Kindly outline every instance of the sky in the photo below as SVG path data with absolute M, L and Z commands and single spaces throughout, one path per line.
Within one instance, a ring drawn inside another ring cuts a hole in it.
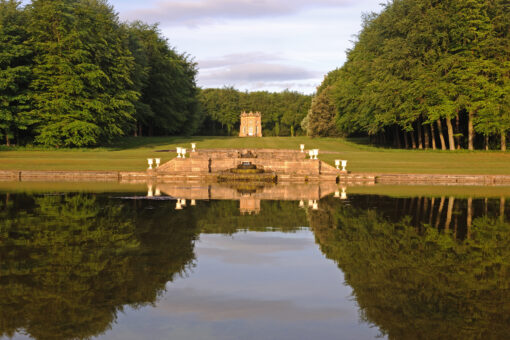
M 140 20 L 150 23 L 159 23 L 163 35 L 167 37 L 171 46 L 193 57 L 199 68 L 198 85 L 202 88 L 232 86 L 241 90 L 255 91 L 259 90 L 282 91 L 286 89 L 312 94 L 328 72 L 343 65 L 346 58 L 346 50 L 352 47 L 355 36 L 360 30 L 363 13 L 380 12 L 382 0 L 161 0 L 110 0 L 121 20 Z

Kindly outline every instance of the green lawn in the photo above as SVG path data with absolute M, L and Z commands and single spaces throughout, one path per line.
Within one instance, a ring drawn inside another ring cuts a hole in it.
M 172 152 L 157 152 L 163 150 L 173 150 L 178 146 L 190 148 L 190 142 L 196 142 L 198 148 L 269 148 L 298 150 L 301 143 L 305 144 L 306 148 L 317 148 L 323 151 L 335 152 L 320 155 L 321 159 L 331 164 L 337 159 L 348 159 L 348 170 L 355 172 L 393 173 L 489 174 L 510 174 L 510 152 L 493 151 L 489 152 L 481 151 L 470 152 L 464 151 L 453 151 L 396 150 L 373 147 L 355 143 L 341 138 L 275 137 L 253 138 L 218 137 L 157 137 L 153 138 L 126 138 L 110 147 L 90 149 L 41 150 L 33 149 L 0 149 L 0 170 L 12 169 L 19 170 L 102 170 L 141 171 L 146 168 L 146 158 L 160 157 L 164 163 L 176 155 Z

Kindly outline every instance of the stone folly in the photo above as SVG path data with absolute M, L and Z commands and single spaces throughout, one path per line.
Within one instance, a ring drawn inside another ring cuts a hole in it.
M 239 137 L 262 137 L 261 112 L 243 112 L 241 115 L 241 120 Z

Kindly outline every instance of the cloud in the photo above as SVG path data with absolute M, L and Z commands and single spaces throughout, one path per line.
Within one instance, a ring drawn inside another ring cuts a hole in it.
M 211 71 L 201 72 L 199 78 L 200 83 L 205 84 L 230 84 L 259 82 L 278 81 L 285 81 L 311 79 L 318 77 L 318 73 L 306 69 L 301 67 L 291 66 L 280 64 L 258 63 L 245 63 L 247 64 L 233 65 Z
M 253 234 L 238 234 L 235 236 L 236 242 L 234 243 L 230 240 L 223 237 L 216 237 L 209 235 L 205 244 L 201 244 L 197 251 L 197 257 L 205 256 L 209 258 L 215 258 L 224 263 L 237 264 L 262 264 L 275 263 L 280 259 L 278 253 L 285 252 L 292 252 L 301 251 L 310 247 L 315 247 L 314 243 L 310 240 L 305 238 L 294 238 L 271 236 L 272 237 L 260 236 Z
M 128 11 L 123 14 L 129 19 L 140 19 L 151 22 L 160 22 L 166 25 L 180 25 L 197 26 L 205 24 L 210 24 L 220 20 L 237 19 L 248 19 L 266 17 L 275 17 L 295 14 L 305 9 L 316 8 L 334 8 L 351 6 L 357 2 L 354 0 L 316 0 L 312 1 L 306 0 L 185 0 L 178 0 L 176 1 L 169 0 L 155 2 L 151 7 L 145 2 L 143 8 Z
M 217 68 L 256 62 L 271 62 L 284 60 L 280 56 L 264 52 L 252 52 L 250 53 L 242 53 L 228 54 L 217 58 L 206 60 L 199 60 L 198 63 L 201 69 Z
M 194 315 L 202 320 L 209 321 L 215 321 L 236 320 L 243 319 L 247 320 L 262 319 L 268 319 L 276 321 L 293 321 L 293 322 L 314 320 L 319 321 L 341 319 L 352 314 L 348 309 L 327 307 L 317 307 L 299 306 L 290 300 L 260 300 L 249 298 L 243 298 L 185 288 L 186 289 L 172 289 L 166 296 L 164 300 L 158 303 L 159 310 L 166 314 L 174 315 Z
M 199 69 L 198 82 L 200 86 L 205 88 L 231 86 L 242 89 L 254 90 L 269 89 L 275 90 L 292 89 L 305 90 L 310 93 L 314 91 L 316 86 L 321 82 L 324 72 L 311 70 L 304 67 L 290 65 L 286 64 L 287 60 L 276 54 L 254 51 L 256 52 L 229 54 L 214 58 L 198 61 Z

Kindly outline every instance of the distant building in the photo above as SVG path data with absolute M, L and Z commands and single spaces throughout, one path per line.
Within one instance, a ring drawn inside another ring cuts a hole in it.
M 241 115 L 241 121 L 239 137 L 262 137 L 261 112 L 243 112 Z

